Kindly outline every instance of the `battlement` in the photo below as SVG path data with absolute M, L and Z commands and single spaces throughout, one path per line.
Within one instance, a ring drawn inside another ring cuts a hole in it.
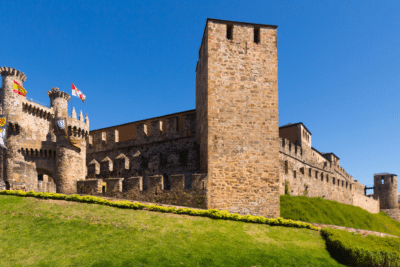
M 39 104 L 26 99 L 27 98 L 23 98 L 22 101 L 22 111 L 37 117 L 50 121 L 54 116 L 54 112 L 52 109 Z
M 15 69 L 16 68 L 6 67 L 0 67 L 0 75 L 4 77 L 5 76 L 16 76 L 24 83 L 27 78 L 27 77 L 24 73 L 20 71 Z
M 130 123 L 129 125 L 112 127 L 112 128 L 106 131 L 99 130 L 91 131 L 88 140 L 89 153 L 113 149 L 117 146 L 135 145 L 139 145 L 172 139 L 193 136 L 195 135 L 195 130 L 196 116 L 195 111 L 187 111 L 189 112 L 168 115 L 161 117 L 144 120 Z M 123 130 L 125 135 L 125 140 L 121 142 L 120 134 Z
M 63 98 L 67 101 L 68 101 L 72 98 L 71 97 L 68 93 L 58 90 L 60 89 L 56 87 L 54 87 L 50 90 L 52 91 L 48 91 L 47 94 L 50 98 L 51 102 L 51 107 L 53 107 L 53 100 L 57 98 Z
M 307 158 L 303 151 L 303 148 L 290 142 L 287 138 L 279 138 L 280 142 L 280 152 L 284 153 L 289 156 L 312 166 L 316 168 L 331 172 L 337 172 L 343 178 L 347 181 L 352 182 L 354 178 L 346 172 L 345 169 L 338 165 L 336 161 L 332 163 L 324 158 L 324 162 L 318 162 L 317 157 L 311 153 L 310 158 Z
M 85 138 L 89 135 L 89 124 L 88 120 L 85 121 L 70 117 L 67 117 L 68 133 L 71 136 L 73 136 Z
M 143 177 L 139 176 L 124 178 L 122 178 L 89 179 L 77 182 L 78 192 L 82 194 L 103 195 L 148 202 L 153 202 L 166 204 L 185 205 L 198 208 L 207 208 L 206 198 L 207 182 L 207 174 L 194 174 L 190 175 L 190 185 L 186 185 L 185 175 L 181 174 L 177 174 L 175 175 L 171 175 L 169 181 L 169 187 L 166 183 L 165 177 L 161 175 L 148 176 L 148 185 L 145 191 L 143 187 Z

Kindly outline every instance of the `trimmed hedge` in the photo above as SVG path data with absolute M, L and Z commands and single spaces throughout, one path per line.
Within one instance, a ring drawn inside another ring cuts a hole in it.
M 41 192 L 37 193 L 33 191 L 25 192 L 18 190 L 15 191 L 11 190 L 1 190 L 0 194 L 5 195 L 28 196 L 37 198 L 63 200 L 87 203 L 92 203 L 106 205 L 120 208 L 155 211 L 167 213 L 183 214 L 195 216 L 209 217 L 209 218 L 229 220 L 263 224 L 311 229 L 312 230 L 317 230 L 319 229 L 308 223 L 298 221 L 294 221 L 290 219 L 284 219 L 281 217 L 274 219 L 266 218 L 262 216 L 231 214 L 225 210 L 209 209 L 211 210 L 199 210 L 187 208 L 182 208 L 168 207 L 153 205 L 147 205 L 135 202 L 135 203 L 127 201 L 112 201 L 94 196 L 82 196 L 75 194 L 67 195 L 55 193 L 45 193 Z
M 370 235 L 366 237 L 363 237 L 359 234 L 351 233 L 343 230 L 323 228 L 321 231 L 322 236 L 326 242 L 328 250 L 337 261 L 347 266 L 386 266 L 390 267 L 395 266 L 400 266 L 400 239 L 395 237 L 382 237 Z

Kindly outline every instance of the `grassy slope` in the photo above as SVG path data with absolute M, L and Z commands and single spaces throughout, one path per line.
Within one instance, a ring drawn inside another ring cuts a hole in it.
M 284 195 L 280 197 L 281 203 L 281 217 L 287 219 L 298 220 L 306 222 L 310 222 L 328 224 L 376 231 L 390 234 L 400 236 L 400 223 L 392 219 L 384 213 L 372 214 L 359 207 L 339 203 L 335 201 L 331 201 L 320 198 L 311 198 L 303 196 L 288 196 Z
M 0 266 L 176 266 L 342 266 L 332 259 L 325 249 L 325 244 L 318 232 L 304 229 L 281 227 L 197 217 L 137 210 L 128 210 L 100 205 L 12 196 L 0 195 Z

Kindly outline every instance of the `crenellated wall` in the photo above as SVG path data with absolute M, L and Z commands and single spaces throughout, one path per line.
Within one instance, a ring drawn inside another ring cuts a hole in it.
M 145 120 L 130 123 L 99 130 L 91 131 L 88 141 L 88 154 L 132 145 L 134 146 L 180 138 L 190 137 L 195 135 L 196 111 L 191 109 L 190 111 L 182 112 Z
M 207 208 L 207 201 L 206 197 L 207 193 L 207 175 L 203 174 L 192 174 L 189 178 L 182 174 L 175 174 L 170 176 L 170 186 L 165 189 L 164 178 L 162 175 L 148 176 L 148 185 L 147 189 L 143 189 L 143 177 L 141 176 L 122 178 L 90 179 L 82 181 L 78 181 L 78 192 L 83 194 L 100 195 L 108 196 L 127 199 L 141 201 L 167 204 L 200 208 Z M 190 184 L 186 184 L 188 180 L 190 180 Z M 103 189 L 103 183 L 105 183 L 105 187 Z
M 358 184 L 358 181 L 353 181 L 353 177 L 348 174 L 337 162 L 331 163 L 315 149 L 310 153 L 303 153 L 302 147 L 290 143 L 288 139 L 280 138 L 280 181 L 282 185 L 280 192 L 281 195 L 285 194 L 285 182 L 291 195 L 305 195 L 309 197 L 321 197 L 325 199 L 336 201 L 345 204 L 358 206 L 370 212 L 375 213 L 379 213 L 379 199 L 369 198 L 364 195 L 364 191 L 365 185 Z

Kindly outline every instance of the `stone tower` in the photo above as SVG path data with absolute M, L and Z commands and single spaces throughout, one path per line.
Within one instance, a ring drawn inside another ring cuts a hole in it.
M 5 143 L 7 149 L 1 149 L 0 161 L 1 169 L 1 175 L 6 185 L 6 189 L 10 187 L 10 184 L 14 185 L 14 189 L 33 190 L 37 188 L 37 179 L 30 179 L 35 172 L 35 167 L 30 163 L 25 161 L 21 153 L 18 153 L 19 143 L 21 136 L 19 127 L 20 123 L 22 108 L 22 101 L 25 97 L 13 92 L 14 80 L 22 86 L 26 79 L 27 78 L 25 74 L 14 68 L 6 67 L 0 67 L 0 73 L 2 77 L 2 86 L 0 94 L 1 104 L 1 110 L 3 113 L 8 115 L 8 124 Z M 14 129 L 9 125 L 16 125 Z
M 207 19 L 202 41 L 199 51 L 199 59 L 196 70 L 196 139 L 200 147 L 200 172 L 208 174 L 207 195 L 208 208 L 224 209 L 232 213 L 260 215 L 268 217 L 280 217 L 279 180 L 279 141 L 277 63 L 277 26 Z
M 86 142 L 81 142 L 80 143 L 80 148 L 73 146 L 62 131 L 58 131 L 56 134 L 56 148 L 55 146 L 56 155 L 55 162 L 56 160 L 55 179 L 58 193 L 77 193 L 77 187 L 76 183 L 77 181 L 85 178 L 86 174 Z M 85 124 L 82 119 L 80 120 L 68 117 L 68 102 L 71 97 L 69 94 L 61 91 L 57 88 L 52 88 L 52 90 L 47 92 L 48 96 L 50 97 L 51 107 L 54 111 L 54 115 L 53 124 L 56 125 L 58 119 L 65 119 L 68 130 L 68 135 L 76 138 L 81 141 L 85 138 L 84 132 L 88 132 L 89 128 L 88 120 Z
M 385 173 L 381 173 L 377 174 L 374 174 L 374 195 L 379 196 L 380 202 L 380 209 L 399 209 L 398 196 L 397 175 L 393 174 Z

